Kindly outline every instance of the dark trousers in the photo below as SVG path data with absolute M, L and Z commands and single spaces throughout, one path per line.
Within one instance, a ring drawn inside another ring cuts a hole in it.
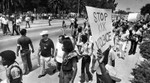
M 18 36 L 19 34 L 19 30 L 18 32 L 17 27 L 15 23 L 12 28 L 12 34 L 13 36 L 15 31 Z
M 60 71 L 62 63 L 57 62 L 57 67 L 58 71 Z
M 137 53 L 136 52 L 136 50 L 138 42 L 134 40 L 131 40 L 131 46 L 129 51 L 129 55 Z
M 49 26 L 51 26 L 51 20 L 48 20 Z
M 29 21 L 26 21 L 26 27 L 27 29 L 27 25 L 30 29 L 30 25 Z
M 1 23 L 1 27 L 3 34 L 5 34 L 4 31 L 4 25 L 5 24 Z
M 20 25 L 16 25 L 16 28 L 19 33 L 20 33 Z
M 7 25 L 5 24 L 3 24 L 3 34 L 6 35 L 8 34 L 7 29 Z
M 28 74 L 31 70 L 32 72 L 32 68 L 31 57 L 30 58 L 31 51 L 30 50 L 26 50 L 21 52 L 21 56 L 23 64 L 23 70 L 24 74 Z
M 88 79 L 88 81 L 92 80 L 92 75 L 89 70 L 89 66 L 91 61 L 91 57 L 89 55 L 85 55 L 82 59 L 81 70 L 81 78 L 80 82 L 82 83 L 85 82 L 85 77 L 87 73 Z

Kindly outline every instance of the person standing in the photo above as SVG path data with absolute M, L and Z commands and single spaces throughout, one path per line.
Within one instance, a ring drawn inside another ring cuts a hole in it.
M 131 39 L 130 37 L 131 45 L 129 52 L 129 55 L 133 55 L 132 54 L 134 55 L 136 52 L 136 50 L 138 42 L 138 35 L 135 33 L 137 32 L 133 26 L 132 30 L 131 35 L 132 33 Z
M 32 51 L 33 54 L 34 52 L 34 48 L 32 42 L 30 38 L 26 36 L 27 32 L 27 30 L 25 29 L 23 29 L 19 32 L 21 33 L 21 37 L 17 40 L 17 57 L 19 54 L 19 50 L 20 52 L 21 57 L 23 64 L 23 68 L 24 74 L 28 74 L 31 70 L 32 71 L 31 55 L 30 57 L 31 54 L 31 50 L 30 52 L 29 46 L 30 44 Z M 21 48 L 23 49 L 20 49 Z
M 20 17 L 17 17 L 16 22 L 16 29 L 19 34 L 20 32 L 21 19 Z
M 23 76 L 21 68 L 20 69 L 19 64 L 14 60 L 16 60 L 16 56 L 14 51 L 10 50 L 4 50 L 6 51 L 2 51 L 0 54 L 0 56 L 2 63 L 2 64 L 6 69 L 6 79 L 5 81 L 4 79 L 5 83 L 22 83 L 22 74 Z
M 5 16 L 3 20 L 2 18 L 3 28 L 4 35 L 7 35 L 9 30 L 10 33 L 10 31 L 8 25 L 8 20 L 6 16 Z
M 9 22 L 8 15 L 5 19 L 6 25 L 6 32 L 9 33 L 7 32 L 11 33 L 10 29 L 9 28 Z
M 50 15 L 49 14 L 48 21 L 50 27 L 51 25 L 51 21 L 52 19 Z
M 69 39 L 64 39 L 63 42 L 62 50 L 65 52 L 64 54 L 61 70 L 60 72 L 59 83 L 74 83 L 75 78 L 77 73 L 77 65 L 78 59 L 77 54 L 74 50 L 74 47 L 71 40 Z
M 65 20 L 62 21 L 62 26 L 63 36 L 65 34 L 65 30 L 67 26 L 66 25 Z
M 91 61 L 91 56 L 93 53 L 93 44 L 90 42 L 88 42 L 88 36 L 86 35 L 82 35 L 82 38 L 81 36 L 83 44 L 81 48 L 81 54 L 83 58 L 82 57 L 81 70 L 81 78 L 80 83 L 84 83 L 85 81 L 85 77 L 87 73 L 88 79 L 88 81 L 89 83 L 92 82 L 93 78 L 91 77 L 93 77 L 90 71 L 89 72 L 89 68 Z
M 27 28 L 27 25 L 30 29 L 30 17 L 27 15 L 25 18 L 26 23 L 26 27 L 24 28 Z
M 39 76 L 37 77 L 40 78 L 46 75 L 46 71 L 45 66 L 46 63 L 51 60 L 52 57 L 54 57 L 54 45 L 53 41 L 49 38 L 48 37 L 48 31 L 43 31 L 39 34 L 43 37 L 42 38 L 40 41 L 38 53 L 38 57 L 39 56 L 41 60 L 40 65 L 41 63 L 41 71 Z
M 0 29 L 2 29 L 2 15 L 0 15 Z
M 12 35 L 13 37 L 15 31 L 17 36 L 18 34 L 19 36 L 20 31 L 19 33 L 16 26 L 16 18 L 14 16 L 12 19 Z
M 63 58 L 64 52 L 62 49 L 62 45 L 64 44 L 62 44 L 65 37 L 63 36 L 65 35 L 61 35 L 60 34 L 59 39 L 56 45 L 55 56 L 55 57 L 57 64 L 57 70 L 60 71 L 62 62 L 63 62 Z
M 4 28 L 4 22 L 5 18 L 4 17 L 6 16 L 2 15 L 1 20 L 1 26 L 3 33 L 4 36 L 6 32 Z

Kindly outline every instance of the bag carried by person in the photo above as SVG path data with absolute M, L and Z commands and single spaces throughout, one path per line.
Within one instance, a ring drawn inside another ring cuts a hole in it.
M 54 58 L 49 58 L 51 59 L 47 61 L 46 64 L 47 67 L 46 70 L 48 73 L 55 73 L 55 72 L 57 68 L 57 64 Z
M 8 76 L 10 81 L 10 83 L 22 83 L 22 76 L 23 74 L 21 68 L 17 65 L 14 65 L 10 66 L 10 67 L 8 71 L 10 72 L 8 72 Z

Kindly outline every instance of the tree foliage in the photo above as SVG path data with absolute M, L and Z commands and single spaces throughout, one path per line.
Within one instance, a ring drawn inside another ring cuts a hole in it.
M 131 83 L 150 83 L 150 78 L 149 80 L 150 76 L 150 61 L 145 61 L 141 62 L 140 66 L 139 64 L 137 68 L 134 68 L 132 73 L 131 73 L 134 77 L 135 78 L 131 80 Z
M 32 11 L 36 8 L 37 9 L 45 8 L 46 11 L 44 12 L 60 13 L 62 11 L 66 13 L 73 12 L 77 13 L 80 12 L 78 13 L 84 12 L 86 11 L 85 6 L 89 6 L 101 8 L 110 9 L 115 10 L 115 9 L 117 5 L 117 3 L 115 3 L 115 0 L 0 0 L 0 5 L 1 3 L 0 7 L 1 6 L 2 10 L 7 10 L 8 9 L 13 11 L 13 12 L 17 10 L 19 10 L 23 12 L 26 11 Z M 9 5 L 10 7 L 8 8 L 7 6 Z M 2 8 L 4 6 L 6 7 Z M 2 12 L 4 11 L 0 11 Z
M 119 10 L 114 13 L 119 14 L 127 14 L 129 13 L 124 10 Z
M 150 15 L 150 3 L 148 4 L 147 4 L 141 8 L 141 13 L 142 15 L 146 15 L 148 12 Z

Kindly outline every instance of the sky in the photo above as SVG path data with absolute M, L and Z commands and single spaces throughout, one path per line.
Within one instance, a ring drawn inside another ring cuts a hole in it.
M 116 8 L 116 10 L 122 9 L 120 10 L 127 10 L 125 9 L 130 8 L 130 11 L 133 12 L 140 12 L 140 9 L 148 3 L 150 3 L 150 0 L 116 0 L 116 1 L 118 4 Z

